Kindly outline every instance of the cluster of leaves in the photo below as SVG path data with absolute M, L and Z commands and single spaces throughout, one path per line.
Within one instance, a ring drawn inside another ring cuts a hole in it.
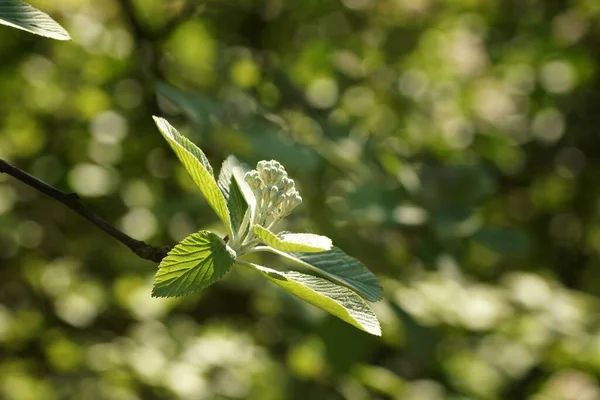
M 374 313 L 364 299 L 378 302 L 382 296 L 381 286 L 377 279 L 360 261 L 347 255 L 340 249 L 332 246 L 329 238 L 320 235 L 287 233 L 275 234 L 265 227 L 255 218 L 257 198 L 243 176 L 249 170 L 232 155 L 224 162 L 217 181 L 215 180 L 212 167 L 202 151 L 182 135 L 164 119 L 155 117 L 156 124 L 210 205 L 225 225 L 231 245 L 211 231 L 201 231 L 190 235 L 173 248 L 160 264 L 152 294 L 157 297 L 174 297 L 192 293 L 208 286 L 220 279 L 236 264 L 251 267 L 279 286 L 308 302 L 371 334 L 381 335 L 380 325 Z M 54 39 L 70 40 L 68 33 L 48 15 L 19 0 L 0 0 L 0 23 Z M 271 251 L 327 277 L 330 280 L 294 271 L 279 271 L 245 261 L 238 257 L 258 251 Z
M 182 296 L 202 289 L 222 278 L 235 263 L 252 268 L 280 287 L 308 302 L 371 334 L 382 335 L 377 318 L 365 300 L 376 301 L 381 300 L 382 290 L 377 278 L 359 261 L 347 255 L 340 249 L 332 246 L 330 238 L 306 233 L 273 233 L 269 229 L 273 224 L 264 227 L 259 223 L 266 220 L 256 217 L 260 210 L 257 204 L 261 199 L 257 197 L 244 177 L 250 171 L 233 156 L 228 157 L 224 162 L 217 180 L 214 176 L 212 167 L 203 152 L 164 119 L 155 117 L 156 125 L 212 208 L 226 227 L 228 242 L 212 232 L 206 230 L 191 234 L 174 247 L 160 264 L 152 295 L 159 297 Z M 295 271 L 280 271 L 245 261 L 239 257 L 258 251 L 267 251 L 278 254 L 327 278 L 323 278 Z

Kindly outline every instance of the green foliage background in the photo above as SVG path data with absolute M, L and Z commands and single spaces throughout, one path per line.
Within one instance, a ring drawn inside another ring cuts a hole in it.
M 0 175 L 0 399 L 50 399 L 484 399 L 600 399 L 600 211 L 598 176 L 600 165 L 600 3 L 596 0 L 479 0 L 207 1 L 189 9 L 182 1 L 38 0 L 29 2 L 61 22 L 74 40 L 61 43 L 0 26 L 0 156 L 59 188 L 79 192 L 87 206 L 134 237 L 158 245 L 173 244 L 195 230 L 219 230 L 219 222 L 155 128 L 150 115 L 164 115 L 203 150 L 216 167 L 229 153 L 250 164 L 262 159 L 279 159 L 296 181 L 304 202 L 281 228 L 327 235 L 342 249 L 363 261 L 384 283 L 385 299 L 373 306 L 383 326 L 383 338 L 372 337 L 295 299 L 258 275 L 237 268 L 225 279 L 196 295 L 178 299 L 150 298 L 155 265 L 143 260 L 69 210 L 7 176 Z M 273 266 L 275 257 L 255 260 Z

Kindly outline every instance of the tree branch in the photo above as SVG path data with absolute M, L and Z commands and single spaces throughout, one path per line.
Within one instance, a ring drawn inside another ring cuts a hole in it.
M 169 36 L 177 27 L 187 20 L 201 14 L 205 8 L 206 5 L 204 3 L 198 4 L 193 0 L 187 2 L 181 9 L 178 14 L 166 23 L 163 27 L 156 31 L 152 33 L 152 38 L 155 40 L 162 40 Z
M 27 173 L 1 159 L 0 160 L 0 173 L 6 173 L 44 194 L 55 199 L 74 211 L 131 249 L 137 255 L 141 258 L 159 263 L 167 254 L 171 248 L 170 246 L 154 247 L 144 242 L 134 239 L 118 229 L 100 217 L 84 207 L 79 197 L 76 193 L 66 193 L 50 185 Z

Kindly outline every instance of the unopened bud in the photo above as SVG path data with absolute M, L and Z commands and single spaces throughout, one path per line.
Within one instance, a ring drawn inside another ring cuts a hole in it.
M 299 195 L 297 191 L 296 191 L 292 194 L 291 194 L 289 198 L 290 210 L 296 207 L 302 203 L 302 199 L 300 195 Z
M 249 171 L 244 175 L 244 179 L 252 189 L 254 191 L 260 187 L 261 183 L 261 181 L 256 170 L 252 170 L 250 171 Z
M 295 185 L 293 180 L 286 177 L 285 176 L 282 180 L 281 186 L 283 191 L 287 193 L 294 188 Z
M 244 178 L 251 188 L 254 193 L 257 200 L 256 205 L 256 222 L 261 224 L 273 222 L 288 215 L 292 210 L 303 201 L 295 188 L 295 183 L 288 175 L 283 166 L 278 162 L 274 160 L 269 161 L 261 161 L 257 163 L 256 169 L 245 174 Z
M 266 161 L 260 161 L 257 163 L 257 167 L 256 169 L 259 174 L 262 174 L 263 171 L 266 166 L 268 166 L 268 162 Z

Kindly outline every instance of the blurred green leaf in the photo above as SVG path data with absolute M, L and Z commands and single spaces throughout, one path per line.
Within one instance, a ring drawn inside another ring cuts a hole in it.
M 531 247 L 531 241 L 527 234 L 521 231 L 515 229 L 483 228 L 474 235 L 473 239 L 481 243 L 491 249 L 500 253 L 512 255 L 526 255 Z
M 380 343 L 380 339 L 369 335 L 365 335 L 363 332 L 353 329 L 347 324 L 336 318 L 329 318 L 318 328 L 319 336 L 323 339 L 325 346 L 325 356 L 328 361 L 329 366 L 337 373 L 347 373 L 353 369 L 356 365 L 367 361 Z M 385 329 L 385 325 L 382 320 L 382 324 Z M 347 351 L 350 347 L 353 351 Z
M 290 132 L 282 131 L 282 127 L 274 123 L 269 122 L 260 117 L 257 120 L 243 127 L 244 131 L 247 135 L 252 144 L 257 159 L 272 159 L 285 160 L 286 167 L 290 170 L 301 170 L 305 172 L 312 171 L 319 163 L 319 159 L 316 154 L 311 148 L 303 146 L 293 140 Z
M 171 250 L 161 263 L 157 272 L 152 293 L 153 297 L 167 297 L 182 296 L 197 291 L 210 285 L 221 278 L 228 272 L 236 257 L 235 252 L 227 246 L 221 238 L 209 231 L 202 231 L 190 235 Z
M 176 107 L 180 109 L 197 127 L 203 127 L 210 115 L 217 115 L 219 112 L 219 108 L 211 101 L 201 96 L 188 93 L 170 85 L 163 83 L 157 83 L 156 88 L 157 94 L 164 97 Z
M 480 165 L 460 164 L 455 165 L 444 165 L 426 166 L 423 170 L 421 174 L 422 183 L 421 192 L 423 199 L 432 205 L 441 205 L 448 206 L 449 204 L 456 205 L 467 206 L 471 204 L 475 204 L 484 198 L 493 194 L 496 189 L 496 182 L 490 175 L 485 168 Z
M 336 316 L 358 328 L 374 335 L 381 336 L 381 329 L 377 317 L 367 303 L 359 296 L 349 289 L 322 278 L 293 271 L 279 271 L 257 265 L 251 264 L 255 269 L 279 286 L 309 303 L 326 311 Z
M 209 120 L 219 125 L 226 126 L 243 131 L 242 139 L 248 142 L 252 149 L 253 158 L 258 160 L 265 159 L 279 159 L 284 160 L 289 169 L 301 169 L 305 171 L 312 169 L 317 165 L 318 159 L 314 151 L 298 144 L 288 138 L 287 128 L 283 125 L 279 118 L 275 118 L 253 98 L 239 90 L 226 90 L 219 100 L 214 100 L 201 93 L 190 93 L 164 83 L 159 83 L 156 89 L 158 94 L 164 97 L 183 112 L 197 128 L 205 128 Z
M 42 36 L 58 40 L 72 40 L 68 32 L 48 15 L 24 2 L 17 0 L 0 0 L 0 24 L 12 27 Z

